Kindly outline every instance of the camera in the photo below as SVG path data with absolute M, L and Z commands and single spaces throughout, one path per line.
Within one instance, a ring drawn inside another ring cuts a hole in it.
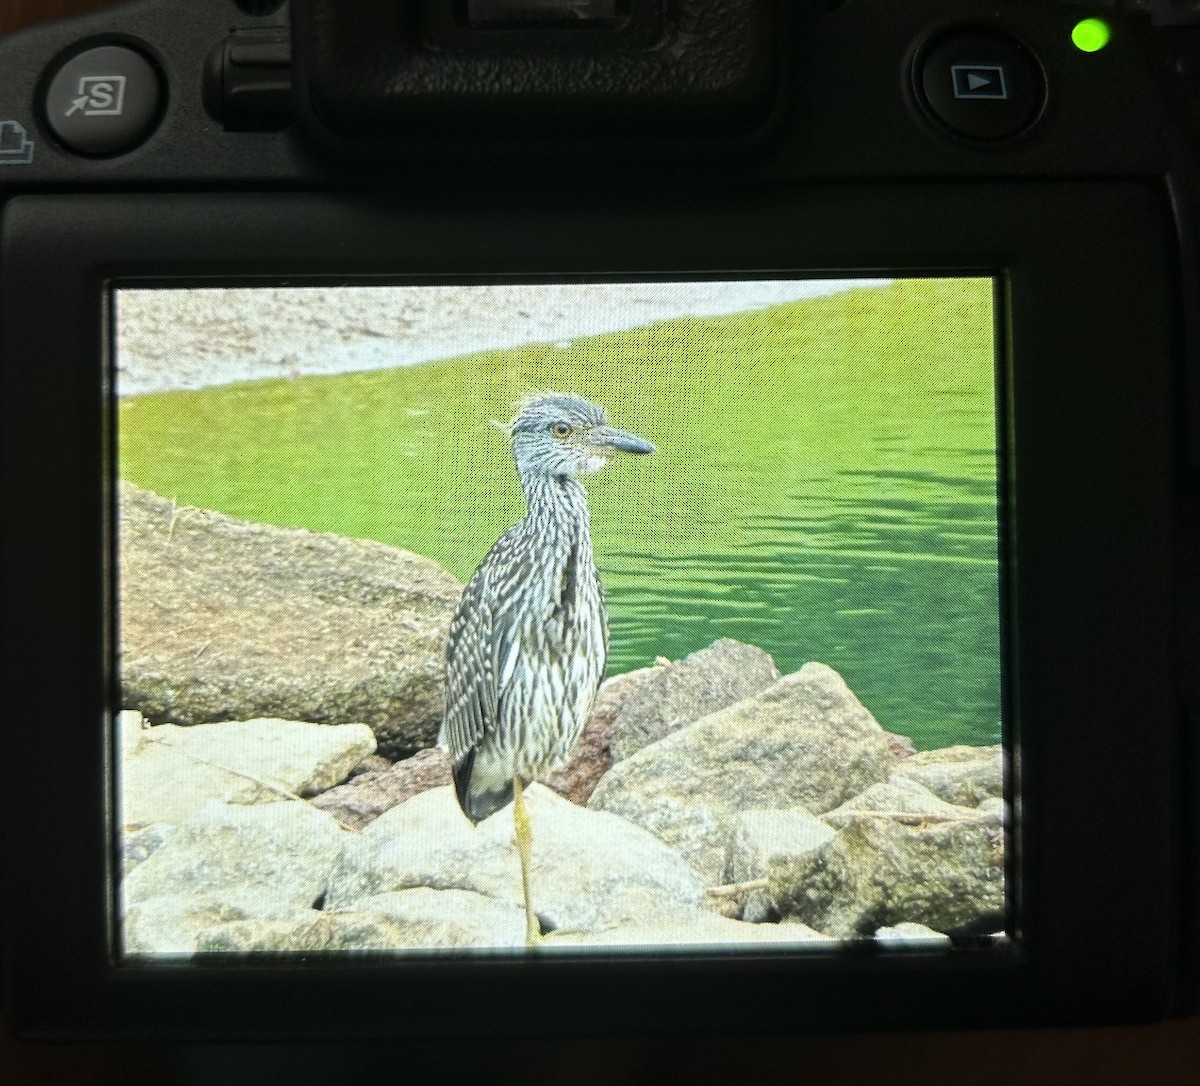
M 28 715 L 5 729 L 3 952 L 13 1021 L 25 1035 L 204 1038 L 890 1028 L 1139 1022 L 1196 1012 L 1200 818 L 1200 282 L 1197 243 L 1200 30 L 1174 5 L 746 0 L 206 0 L 139 0 L 0 42 L 0 352 L 3 358 L 4 673 Z

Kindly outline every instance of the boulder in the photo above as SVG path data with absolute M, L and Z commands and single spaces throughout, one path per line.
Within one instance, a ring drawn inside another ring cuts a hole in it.
M 315 797 L 313 805 L 334 815 L 340 824 L 351 829 L 361 829 L 388 810 L 422 792 L 452 783 L 450 764 L 446 754 L 438 748 L 431 748 L 380 770 L 369 771 L 353 777 L 347 782 L 332 788 Z
M 542 783 L 577 804 L 586 805 L 599 780 L 610 768 L 613 760 L 610 748 L 612 729 L 618 714 L 627 703 L 638 697 L 658 671 L 658 667 L 649 667 L 611 677 L 602 684 L 587 722 L 571 753 L 570 760 L 564 768 L 544 778 Z
M 984 747 L 960 746 L 921 752 L 906 758 L 895 770 L 896 775 L 905 777 L 919 783 L 947 802 L 959 805 L 977 807 L 987 798 L 1003 798 L 1004 780 L 1004 754 L 1002 745 Z
M 211 511 L 185 507 L 122 481 L 119 488 L 120 606 L 123 704 L 157 723 L 195 724 L 234 719 L 277 717 L 327 723 L 363 722 L 372 728 L 383 751 L 409 753 L 434 743 L 442 715 L 444 642 L 462 585 L 433 561 L 380 543 L 248 522 Z
M 345 778 L 354 766 L 374 750 L 375 740 L 371 730 L 363 724 L 327 725 L 273 719 L 219 722 L 185 728 L 173 725 L 142 727 L 137 713 L 121 713 L 122 751 L 120 807 L 122 825 L 128 829 L 155 824 L 175 824 L 190 819 L 214 800 L 238 804 L 277 803 L 283 795 L 311 796 Z
M 422 942 L 400 945 L 435 946 L 525 946 L 525 927 L 524 908 L 513 902 L 498 899 L 473 891 L 419 887 L 360 899 L 355 906 L 355 915 L 382 915 L 411 932 L 433 933 L 443 926 L 454 941 L 448 943 Z
M 617 948 L 623 946 L 644 948 L 668 945 L 676 952 L 690 948 L 702 950 L 714 947 L 751 944 L 828 944 L 834 941 L 800 923 L 773 924 L 744 922 L 702 911 L 674 915 L 668 914 L 649 922 L 618 925 L 595 932 L 552 932 L 547 936 L 545 947 L 603 946 Z
M 258 952 L 290 953 L 337 952 L 387 952 L 401 950 L 481 948 L 495 945 L 490 935 L 485 937 L 475 928 L 461 924 L 455 917 L 430 915 L 420 919 L 404 920 L 394 918 L 383 912 L 335 912 L 310 910 L 282 918 L 250 918 L 213 925 L 200 931 L 195 940 L 197 952 L 245 953 Z M 522 919 L 519 944 L 523 946 L 524 932 Z
M 348 779 L 352 780 L 364 774 L 380 772 L 385 772 L 391 768 L 394 763 L 388 759 L 378 754 L 368 756 L 352 769 Z
M 649 669 L 647 679 L 636 692 L 636 696 L 627 698 L 616 714 L 612 729 L 610 748 L 613 762 L 619 762 L 681 727 L 762 691 L 781 677 L 772 657 L 762 649 L 730 639 L 719 639 L 706 648 L 692 653 L 680 661 Z
M 803 808 L 789 810 L 760 810 L 743 812 L 735 816 L 725 863 L 724 882 L 738 888 L 767 879 L 776 863 L 793 859 L 819 848 L 833 838 L 835 830 Z M 759 922 L 779 919 L 770 903 L 765 887 L 737 891 L 738 917 L 750 922 Z
M 952 944 L 950 937 L 919 923 L 904 922 L 893 926 L 879 928 L 874 935 L 876 942 L 883 946 L 898 948 L 948 947 Z
M 202 933 L 225 924 L 246 921 L 247 917 L 243 910 L 211 899 L 202 899 L 194 902 L 177 894 L 147 899 L 128 906 L 124 913 L 120 930 L 123 954 L 134 956 L 187 956 L 196 953 Z
M 703 907 L 703 885 L 697 873 L 651 834 L 616 817 L 577 806 L 538 784 L 525 790 L 532 823 L 532 893 L 543 930 L 594 931 L 623 924 L 654 922 L 666 913 L 695 912 Z M 474 827 L 462 813 L 450 787 L 424 792 L 376 819 L 347 849 L 332 880 L 325 907 L 332 910 L 362 910 L 364 900 L 415 888 L 466 891 L 523 910 L 519 860 L 514 842 L 511 804 Z M 496 946 L 507 937 L 499 931 Z
M 149 725 L 139 712 L 132 710 L 122 710 L 117 713 L 114 720 L 114 725 L 116 732 L 117 746 L 122 762 L 140 749 L 144 738 L 142 733 Z
M 1004 831 L 1000 818 L 957 807 L 958 815 L 870 810 L 832 812 L 827 819 L 844 827 L 823 847 L 772 868 L 767 893 L 781 916 L 795 918 L 827 934 L 844 939 L 870 935 L 881 927 L 915 922 L 949 934 L 997 924 L 1004 907 Z
M 410 950 L 525 949 L 523 910 L 465 891 L 407 890 L 363 900 L 359 909 L 348 911 L 307 911 L 277 918 L 233 918 L 217 913 L 196 912 L 194 920 L 203 924 L 182 944 L 199 952 L 239 953 L 390 952 Z M 793 945 L 829 944 L 830 940 L 798 923 L 747 925 L 700 910 L 660 916 L 656 921 L 607 927 L 592 933 L 578 930 L 550 932 L 536 951 L 540 955 L 569 952 L 581 947 L 640 948 L 671 947 L 674 951 L 762 943 Z
M 737 813 L 752 810 L 803 807 L 816 812 L 831 810 L 874 783 L 885 781 L 896 765 L 883 731 L 832 668 L 812 662 L 758 694 L 690 724 L 616 764 L 601 781 L 589 803 L 593 809 L 611 812 L 647 829 L 680 853 L 712 884 L 722 881 L 726 848 Z
M 170 837 L 176 828 L 169 824 L 152 824 L 130 831 L 121 833 L 121 851 L 122 875 L 126 875 L 131 870 L 154 854 Z
M 213 803 L 194 819 L 178 827 L 150 856 L 130 870 L 120 886 L 126 914 L 127 948 L 145 952 L 189 952 L 187 940 L 214 923 L 256 917 L 285 917 L 309 908 L 324 897 L 331 874 L 340 858 L 348 833 L 339 828 L 331 816 L 302 801 L 283 801 L 255 806 Z
M 974 809 L 947 803 L 919 783 L 901 775 L 897 775 L 886 782 L 873 785 L 844 804 L 822 816 L 825 822 L 836 828 L 843 828 L 866 814 L 871 814 L 904 819 L 909 825 L 925 820 L 953 820 L 976 817 L 977 813 Z
M 917 753 L 915 745 L 909 737 L 896 733 L 884 732 L 890 749 L 894 757 L 901 761 Z
M 1008 805 L 1006 801 L 999 797 L 991 797 L 982 801 L 977 809 L 977 813 L 984 814 L 994 815 L 1007 822 L 1008 818 Z

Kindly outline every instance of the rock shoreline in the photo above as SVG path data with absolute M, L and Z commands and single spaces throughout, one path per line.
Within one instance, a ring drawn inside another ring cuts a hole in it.
M 432 746 L 442 696 L 437 684 L 403 678 L 440 673 L 441 637 L 457 598 L 456 581 L 391 548 L 242 522 L 197 510 L 180 512 L 152 494 L 121 485 L 122 596 L 125 711 L 119 714 L 123 945 L 130 955 L 278 952 L 524 951 L 524 921 L 510 806 L 474 827 L 457 806 L 444 756 Z M 919 752 L 881 727 L 833 669 L 814 662 L 787 676 L 758 648 L 723 639 L 689 657 L 607 680 L 569 766 L 527 792 L 533 821 L 533 890 L 546 948 L 828 944 L 871 937 L 882 947 L 931 947 L 1004 929 L 1004 754 L 1000 746 Z M 318 608 L 335 584 L 344 639 L 309 658 L 273 659 L 290 651 L 286 636 L 262 643 L 254 605 L 265 599 L 282 616 L 293 593 L 302 607 Z M 365 712 L 344 690 L 382 651 L 404 656 L 386 714 Z M 195 646 L 207 628 L 222 637 L 216 673 Z M 402 649 L 373 644 L 370 636 L 415 627 Z M 160 661 L 154 687 L 170 695 L 147 699 L 147 658 Z M 227 714 L 214 720 L 210 690 L 218 677 Z M 339 666 L 324 672 L 324 654 L 339 650 Z M 403 732 L 395 720 L 421 721 Z

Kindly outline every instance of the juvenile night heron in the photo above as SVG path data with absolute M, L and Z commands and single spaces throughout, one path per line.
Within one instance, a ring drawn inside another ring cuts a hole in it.
M 514 825 L 521 865 L 528 945 L 536 945 L 540 935 L 529 887 L 531 832 L 522 787 L 562 766 L 587 719 L 607 662 L 608 630 L 602 589 L 593 555 L 587 497 L 579 477 L 599 470 L 614 453 L 652 453 L 652 443 L 609 426 L 604 408 L 573 394 L 548 393 L 528 398 L 509 427 L 513 454 L 527 505 L 526 517 L 499 538 L 468 582 L 450 626 L 446 649 L 446 710 L 438 743 L 449 751 L 458 800 L 469 818 L 477 822 L 514 800 Z

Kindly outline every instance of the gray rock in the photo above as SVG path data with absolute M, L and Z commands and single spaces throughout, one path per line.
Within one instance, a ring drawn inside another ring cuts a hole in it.
M 917 753 L 915 745 L 909 737 L 895 733 L 885 732 L 887 741 L 893 756 L 900 760 L 907 758 Z
M 547 937 L 546 944 L 549 948 L 587 946 L 671 947 L 677 951 L 688 947 L 701 950 L 713 947 L 752 944 L 806 944 L 833 943 L 832 939 L 799 923 L 776 924 L 743 922 L 710 913 L 699 913 L 667 914 L 653 922 L 622 924 L 591 933 L 571 932 L 553 932 Z
M 472 907 L 462 900 L 446 900 L 461 892 L 413 890 L 366 900 L 362 911 L 291 910 L 279 915 L 255 916 L 231 906 L 210 902 L 182 905 L 177 899 L 157 898 L 131 906 L 124 927 L 126 952 L 133 955 L 188 955 L 211 953 L 250 953 L 395 952 L 424 949 L 458 949 L 498 946 L 524 946 L 524 923 L 522 910 L 479 899 L 485 905 Z
M 136 729 L 137 714 L 122 713 L 121 821 L 125 828 L 188 821 L 213 800 L 236 804 L 277 803 L 283 794 L 310 795 L 336 783 L 375 748 L 372 730 L 359 723 L 338 726 L 279 720 L 228 721 L 184 728 L 172 725 Z
M 924 820 L 951 820 L 976 817 L 977 813 L 974 809 L 948 803 L 917 782 L 904 776 L 897 775 L 886 782 L 873 785 L 838 808 L 826 813 L 822 819 L 832 826 L 842 829 L 867 813 L 889 817 L 910 816 L 907 820 L 909 825 Z
M 459 857 L 477 850 L 483 852 L 472 824 L 461 811 L 451 787 L 444 786 L 417 795 L 383 813 L 350 841 L 331 879 L 325 907 L 332 910 L 356 909 L 360 900 L 391 892 L 416 888 L 478 890 L 467 872 L 443 873 L 440 855 Z
M 746 810 L 802 807 L 818 812 L 834 808 L 872 784 L 884 781 L 896 765 L 883 731 L 832 668 L 812 662 L 764 691 L 685 727 L 615 765 L 601 781 L 589 804 L 594 809 L 615 813 L 647 829 L 684 856 L 710 884 L 720 882 L 734 816 Z
M 121 925 L 120 934 L 124 954 L 132 956 L 189 956 L 194 953 L 203 932 L 228 923 L 245 921 L 247 917 L 243 910 L 220 902 L 206 899 L 194 902 L 179 894 L 152 898 L 129 905 L 125 910 Z
M 971 927 L 1000 915 L 1003 908 L 1004 841 L 1001 820 L 968 810 L 960 818 L 900 812 L 893 817 L 873 812 L 841 812 L 846 826 L 826 845 L 791 862 L 779 863 L 772 871 L 767 892 L 780 915 L 795 918 L 827 934 L 842 938 L 869 935 L 880 928 L 915 921 L 943 933 Z
M 388 771 L 394 763 L 381 755 L 375 754 L 365 757 L 351 772 L 348 779 L 352 780 L 361 775 Z
M 781 861 L 793 859 L 817 849 L 833 838 L 836 831 L 801 807 L 790 810 L 763 810 L 743 812 L 735 816 L 725 864 L 724 877 L 725 884 L 740 885 L 768 878 L 773 867 Z M 739 918 L 755 923 L 777 919 L 765 888 L 750 890 L 739 895 Z
M 579 807 L 537 784 L 526 791 L 533 829 L 532 894 L 545 929 L 593 931 L 624 924 L 650 922 L 667 912 L 696 911 L 704 905 L 701 878 L 652 835 L 614 816 Z M 326 908 L 360 911 L 366 898 L 419 887 L 470 892 L 511 907 L 523 908 L 519 861 L 513 839 L 512 806 L 506 807 L 475 827 L 462 813 L 450 787 L 425 792 L 384 814 L 363 831 L 346 853 L 330 885 Z
M 188 821 L 214 800 L 244 804 L 277 802 L 281 796 L 270 788 L 215 766 L 197 762 L 180 751 L 155 743 L 149 743 L 120 766 L 119 815 L 121 824 L 127 832 L 158 824 L 174 825 Z
M 253 918 L 214 925 L 199 932 L 196 938 L 196 952 L 243 953 L 308 953 L 399 952 L 422 949 L 464 949 L 490 946 L 477 931 L 458 922 L 457 918 L 432 916 L 407 921 L 399 920 L 381 912 L 335 912 L 312 910 L 281 918 Z
M 433 561 L 382 544 L 253 523 L 174 503 L 123 481 L 120 485 L 121 619 L 123 704 L 157 723 L 191 724 L 258 717 L 279 717 L 325 723 L 364 722 L 372 728 L 383 750 L 411 752 L 434 743 L 443 709 L 443 643 L 462 585 Z
M 990 797 L 1003 797 L 1004 771 L 1003 746 L 996 745 L 987 747 L 959 746 L 917 753 L 906 759 L 895 768 L 896 775 L 906 777 L 919 783 L 947 802 L 965 806 L 977 806 Z
M 315 797 L 313 805 L 334 815 L 340 824 L 350 829 L 361 829 L 385 812 L 424 791 L 452 783 L 450 764 L 446 754 L 437 748 L 432 748 L 380 770 L 364 773 Z
M 124 710 L 117 713 L 114 722 L 118 740 L 117 745 L 122 760 L 137 752 L 141 745 L 143 739 L 142 732 L 150 726 L 140 713 L 134 710 Z
M 127 911 L 154 901 L 156 914 L 169 913 L 171 901 L 177 913 L 230 910 L 235 918 L 280 916 L 311 907 L 323 895 L 349 835 L 339 828 L 331 816 L 300 800 L 254 806 L 213 803 L 192 821 L 179 826 L 156 851 L 127 874 L 121 888 Z
M 1007 801 L 999 797 L 991 797 L 982 801 L 976 811 L 981 814 L 986 814 L 1001 818 L 1002 820 L 1007 821 L 1008 817 L 1008 806 Z
M 893 926 L 879 928 L 874 935 L 876 942 L 884 946 L 897 947 L 938 947 L 951 945 L 951 940 L 949 936 L 934 930 L 925 925 L 911 922 L 904 922 Z
M 122 833 L 121 844 L 122 874 L 124 875 L 155 853 L 170 837 L 174 830 L 174 826 L 167 824 L 158 824 L 145 826 L 131 832 Z
M 613 723 L 610 747 L 613 762 L 619 762 L 681 727 L 762 691 L 781 676 L 771 656 L 761 649 L 729 639 L 721 639 L 677 662 L 649 669 L 647 681 L 620 708 Z
M 422 887 L 391 892 L 361 899 L 354 906 L 357 915 L 382 915 L 400 924 L 403 928 L 426 932 L 436 931 L 439 925 L 451 925 L 457 930 L 456 941 L 448 944 L 422 942 L 411 944 L 418 946 L 452 945 L 499 946 L 521 947 L 525 946 L 525 921 L 523 908 L 512 902 L 499 900 L 477 892 L 453 889 L 441 890 Z

